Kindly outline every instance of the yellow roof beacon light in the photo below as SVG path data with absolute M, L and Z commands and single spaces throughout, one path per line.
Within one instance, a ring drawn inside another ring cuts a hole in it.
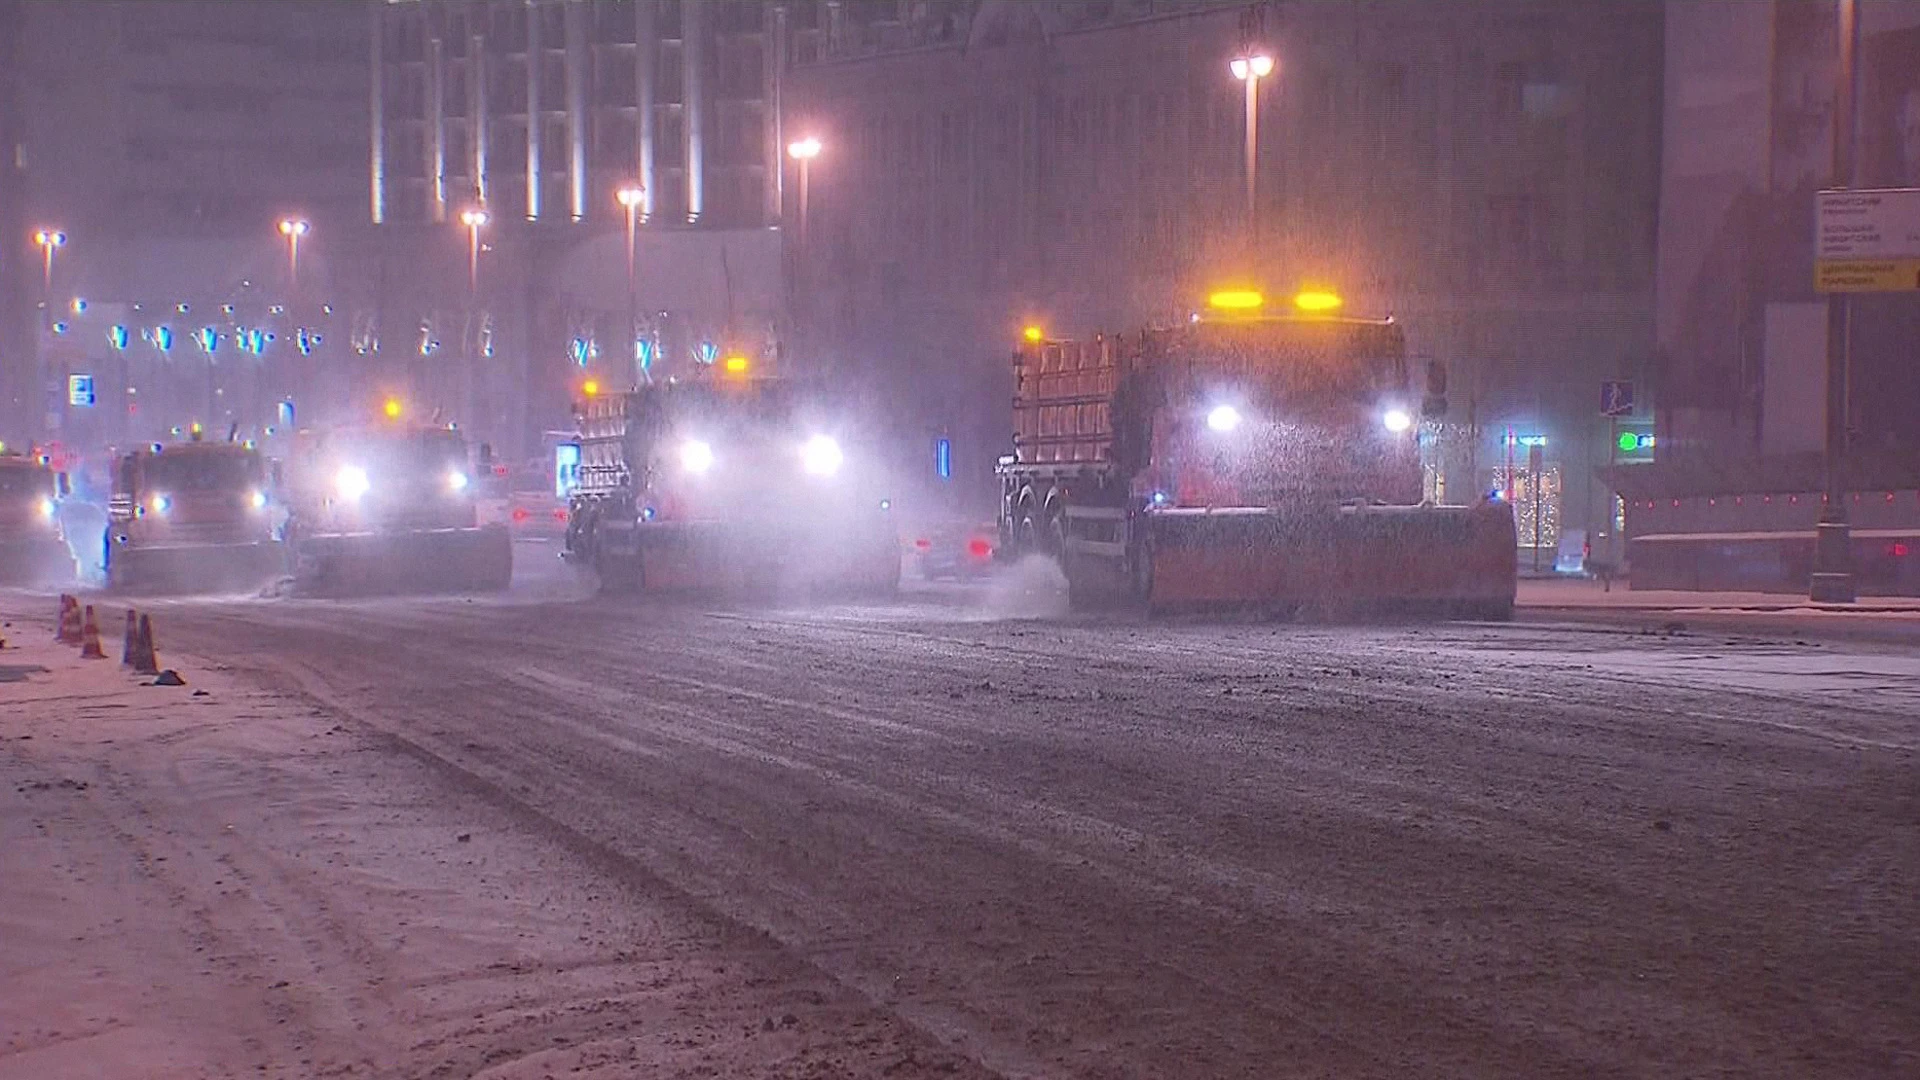
M 1040 343 L 1045 337 L 1043 328 L 1038 325 L 1026 325 L 1022 331 L 1022 338 L 1029 343 Z
M 729 375 L 742 376 L 748 372 L 750 363 L 747 357 L 738 354 L 726 357 L 723 362 L 724 371 Z
M 592 398 L 597 396 L 600 391 L 599 383 L 594 379 L 591 378 L 584 381 L 581 386 L 582 393 L 585 397 Z
M 391 420 L 396 420 L 401 417 L 403 410 L 402 402 L 397 398 L 389 397 L 383 403 L 382 411 L 385 417 Z
M 1212 292 L 1208 298 L 1208 307 L 1218 311 L 1246 313 L 1258 311 L 1264 307 L 1264 296 L 1260 291 L 1248 289 L 1226 289 Z
M 1296 294 L 1294 301 L 1296 309 L 1304 313 L 1315 314 L 1324 314 L 1336 311 L 1343 306 L 1343 298 L 1337 293 L 1328 290 L 1306 289 Z

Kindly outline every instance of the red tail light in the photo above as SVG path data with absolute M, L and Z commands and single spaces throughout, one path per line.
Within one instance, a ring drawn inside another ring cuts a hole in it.
M 563 522 L 567 522 L 568 513 L 565 509 L 554 509 L 553 514 L 554 521 Z
M 990 541 L 981 537 L 975 537 L 970 540 L 967 549 L 970 556 L 977 558 L 985 558 L 992 554 L 992 545 Z
M 927 538 L 920 538 L 915 540 L 914 545 L 916 549 L 924 551 L 931 549 L 931 540 Z
M 530 516 L 529 512 L 523 508 L 514 508 L 511 513 L 511 517 L 514 522 L 525 522 Z
M 1889 557 L 1900 558 L 1907 557 L 1910 553 L 1910 545 L 1904 542 L 1894 542 L 1888 546 L 1887 550 Z

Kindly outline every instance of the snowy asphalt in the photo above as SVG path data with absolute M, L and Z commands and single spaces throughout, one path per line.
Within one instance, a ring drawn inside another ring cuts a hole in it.
M 351 602 L 249 601 L 160 605 L 161 647 L 230 664 L 232 677 L 314 705 L 655 901 L 759 943 L 945 1054 L 904 1059 L 891 1074 L 1077 1077 L 1914 1076 L 1920 1066 L 1920 656 L 1903 647 L 1601 625 L 1288 625 L 1026 615 L 1032 597 L 991 586 L 924 589 L 887 604 L 755 608 L 584 598 L 543 568 L 505 598 Z

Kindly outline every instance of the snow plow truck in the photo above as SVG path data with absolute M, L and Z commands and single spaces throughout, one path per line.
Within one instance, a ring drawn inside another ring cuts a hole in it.
M 0 452 L 0 583 L 15 584 L 69 583 L 74 577 L 75 564 L 60 527 L 56 501 L 60 494 L 57 475 L 47 462 L 38 456 Z
M 312 596 L 498 591 L 509 587 L 512 565 L 512 542 L 506 526 L 477 524 L 475 468 L 462 434 L 450 425 L 405 422 L 397 402 L 388 401 L 383 422 L 295 434 L 284 472 L 290 515 L 285 531 L 291 554 L 293 593 Z
M 586 395 L 576 407 L 580 433 L 578 479 L 571 492 L 564 559 L 597 570 L 601 590 L 658 593 L 729 593 L 892 592 L 900 582 L 901 552 L 886 485 L 837 395 L 816 383 L 750 374 L 746 358 L 731 356 L 704 377 L 657 381 L 630 392 Z
M 117 461 L 109 504 L 105 562 L 109 588 L 143 592 L 180 593 L 254 591 L 281 574 L 283 551 L 275 540 L 269 469 L 262 453 L 252 445 L 235 441 L 203 441 L 196 430 L 189 440 L 169 444 L 155 443 L 122 455 Z
M 1430 364 L 1424 394 L 1416 396 L 1401 328 L 1393 320 L 1344 317 L 1336 294 L 1304 291 L 1286 313 L 1269 313 L 1257 291 L 1235 290 L 1212 294 L 1207 311 L 1176 325 L 1076 341 L 1050 340 L 1036 327 L 1015 352 L 1014 448 L 999 463 L 1001 552 L 1009 557 L 1038 552 L 1060 560 L 1074 604 L 1125 599 L 1154 612 L 1228 608 L 1356 613 L 1386 610 L 1493 619 L 1510 618 L 1515 594 L 1517 549 L 1512 509 L 1498 500 L 1462 507 L 1425 504 L 1418 434 L 1422 419 L 1444 414 L 1444 368 Z

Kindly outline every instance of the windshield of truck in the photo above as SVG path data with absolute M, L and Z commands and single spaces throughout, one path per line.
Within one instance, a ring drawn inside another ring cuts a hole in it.
M 1177 333 L 1167 346 L 1174 358 L 1186 361 L 1185 373 L 1201 394 L 1233 389 L 1247 402 L 1281 417 L 1329 419 L 1360 407 L 1371 410 L 1383 395 L 1402 395 L 1407 383 L 1402 334 L 1394 324 L 1356 321 L 1287 319 L 1195 324 Z
M 257 485 L 260 479 L 259 459 L 253 453 L 237 449 L 233 451 L 202 451 L 162 452 L 148 457 L 143 468 L 144 478 L 149 490 L 161 492 L 234 490 Z
M 467 469 L 467 455 L 464 441 L 458 432 L 438 428 L 422 430 L 379 430 L 357 433 L 340 441 L 335 448 L 338 453 L 368 468 L 376 468 L 384 472 L 438 472 Z

